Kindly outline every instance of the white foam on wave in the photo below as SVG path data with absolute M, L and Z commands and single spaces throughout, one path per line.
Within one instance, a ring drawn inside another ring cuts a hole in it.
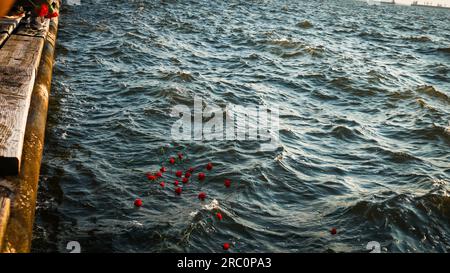
M 219 202 L 215 199 L 214 199 L 208 204 L 203 205 L 203 209 L 205 209 L 210 211 L 214 210 L 219 209 Z
M 219 210 L 220 208 L 218 200 L 214 199 L 211 202 L 206 204 L 202 205 L 202 209 L 209 210 L 207 211 Z M 195 217 L 200 211 L 198 210 L 196 210 L 189 213 L 189 214 L 191 217 Z

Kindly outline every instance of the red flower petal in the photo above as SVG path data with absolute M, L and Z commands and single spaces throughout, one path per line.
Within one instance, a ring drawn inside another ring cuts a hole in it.
M 213 167 L 212 163 L 208 163 L 206 167 L 207 170 L 209 171 L 213 169 Z
M 177 180 L 175 180 L 174 183 L 175 186 L 178 186 L 179 185 L 179 181 Z
M 141 207 L 143 204 L 142 200 L 141 199 L 137 199 L 134 201 L 134 205 L 137 207 Z
M 218 213 L 217 211 L 216 216 L 218 220 L 222 220 L 223 218 L 222 214 L 219 212 Z
M 174 163 L 175 165 L 175 158 L 172 157 L 169 159 L 169 163 L 173 165 Z
M 39 9 L 36 10 L 36 11 L 38 15 L 38 17 L 43 17 L 47 16 L 49 12 L 49 8 L 47 4 L 45 4 L 45 3 L 41 5 Z
M 186 172 L 185 175 L 186 178 L 190 178 L 191 177 L 191 173 L 190 172 Z
M 190 167 L 188 170 L 188 172 L 192 173 L 196 170 L 192 167 Z
M 336 228 L 332 228 L 330 231 L 330 232 L 332 235 L 336 235 L 337 233 L 337 229 Z
M 179 170 L 179 171 L 176 172 L 176 176 L 178 177 L 182 177 L 183 173 L 183 172 Z
M 223 249 L 226 250 L 228 250 L 230 248 L 230 244 L 228 243 L 224 243 L 223 245 Z
M 205 175 L 204 173 L 199 173 L 198 176 L 199 181 L 200 180 L 204 180 L 206 176 Z
M 162 177 L 162 173 L 161 172 L 157 172 L 156 175 L 156 177 L 161 178 Z
M 199 199 L 203 201 L 205 200 L 207 196 L 205 192 L 200 192 L 198 196 Z
M 189 179 L 185 177 L 182 179 L 183 184 L 184 183 L 185 184 L 189 182 Z
M 50 13 L 52 14 L 47 14 L 47 16 L 45 16 L 46 18 L 51 19 L 51 18 L 58 17 L 59 16 L 58 12 L 54 11 L 56 12 Z
M 160 185 L 163 189 L 165 186 L 165 182 L 161 182 Z
M 178 157 L 181 161 L 183 159 L 183 155 L 184 154 L 180 153 L 179 152 Z
M 179 195 L 182 193 L 182 188 L 181 187 L 177 187 L 175 190 L 175 193 Z
M 163 173 L 167 171 L 168 170 L 164 167 L 161 167 L 160 172 Z
M 225 179 L 224 183 L 225 187 L 229 188 L 231 185 L 231 180 L 227 179 Z
M 153 180 L 151 181 L 156 180 L 156 176 L 150 174 L 148 175 L 147 176 L 148 180 Z

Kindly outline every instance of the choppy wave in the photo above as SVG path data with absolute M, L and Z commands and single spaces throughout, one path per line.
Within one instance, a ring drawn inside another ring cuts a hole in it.
M 450 103 L 450 96 L 443 92 L 436 89 L 435 87 L 431 86 L 420 86 L 415 90 L 418 92 L 435 98 L 445 102 Z
M 437 51 L 446 53 L 450 53 L 450 48 L 438 48 Z
M 298 27 L 303 28 L 312 28 L 313 26 L 314 25 L 310 22 L 306 20 L 305 21 L 299 22 L 297 25 Z
M 359 222 L 361 230 L 377 229 L 387 246 L 396 251 L 407 252 L 414 252 L 420 249 L 435 252 L 448 252 L 448 246 L 446 242 L 450 239 L 448 223 L 450 219 L 450 197 L 448 192 L 431 192 L 423 195 L 419 194 L 399 194 L 390 192 L 382 194 L 387 194 L 387 198 L 380 198 L 380 200 L 360 201 L 344 210 L 343 215 L 350 217 L 366 219 L 366 223 Z
M 362 252 L 369 241 L 379 241 L 383 252 L 448 252 L 450 248 L 449 200 L 450 92 L 447 58 L 450 30 L 445 12 L 401 6 L 370 6 L 360 1 L 284 1 L 133 1 L 126 5 L 117 0 L 108 1 L 108 9 L 98 1 L 85 0 L 82 6 L 65 5 L 62 12 L 44 155 L 41 173 L 33 252 L 66 251 L 67 241 L 79 241 L 84 252 L 219 252 L 224 241 L 232 243 L 234 252 Z M 280 108 L 280 129 L 270 144 L 257 141 L 174 141 L 169 133 L 176 118 L 170 114 L 174 105 L 193 106 L 193 97 L 203 97 L 203 106 L 235 104 L 242 106 L 260 105 Z M 187 153 L 190 164 L 200 165 L 214 161 L 215 173 L 207 184 L 192 183 L 181 197 L 174 195 L 168 184 L 166 191 L 145 180 L 145 173 L 159 168 L 162 161 L 161 148 Z M 145 205 L 137 211 L 131 204 L 138 195 Z M 203 203 L 196 197 L 200 190 L 211 196 Z M 225 177 L 234 181 L 230 190 L 222 185 Z M 337 227 L 338 236 L 330 236 L 330 227 Z M 219 222 L 213 216 L 219 210 L 224 219 Z
M 429 42 L 432 40 L 429 37 L 425 36 L 408 36 L 410 37 L 405 37 L 404 39 L 409 41 L 418 42 Z

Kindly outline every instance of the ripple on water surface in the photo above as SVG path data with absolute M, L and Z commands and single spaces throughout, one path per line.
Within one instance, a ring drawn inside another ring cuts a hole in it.
M 116 0 L 109 1 L 107 9 L 97 1 L 85 0 L 90 8 L 65 5 L 62 15 L 44 155 L 41 173 L 33 251 L 66 251 L 67 241 L 80 241 L 83 251 L 219 252 L 224 241 L 232 243 L 231 251 L 293 252 L 364 251 L 368 241 L 377 241 L 389 252 L 450 251 L 449 187 L 450 167 L 450 126 L 449 38 L 448 11 L 400 6 L 369 6 L 363 1 L 279 1 L 251 2 L 205 1 L 133 1 L 126 5 Z M 169 132 L 176 118 L 171 115 L 173 105 L 182 104 L 192 108 L 194 96 L 203 97 L 205 104 L 279 107 L 280 131 L 270 146 L 256 140 L 240 141 L 173 142 Z M 158 170 L 165 157 L 159 153 L 164 146 L 171 155 L 183 150 L 187 157 L 186 165 L 204 166 L 209 160 L 216 166 L 203 184 L 193 182 L 185 188 L 181 197 L 173 194 L 173 180 L 167 181 L 165 189 L 146 180 L 145 172 Z M 201 190 L 208 193 L 207 201 L 201 203 L 196 196 Z M 132 205 L 138 195 L 145 205 L 137 210 Z M 335 226 L 339 233 L 333 237 L 328 231 Z M 219 211 L 224 219 L 219 222 L 213 215 Z M 226 178 L 233 182 L 229 189 L 223 185 Z

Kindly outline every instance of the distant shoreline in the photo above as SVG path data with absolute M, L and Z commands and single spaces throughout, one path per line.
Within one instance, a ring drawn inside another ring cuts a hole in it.
M 411 6 L 416 7 L 422 7 L 431 8 L 446 9 L 450 9 L 450 7 L 442 6 L 425 5 L 421 4 L 411 4 Z
M 450 6 L 434 5 L 419 4 L 414 2 L 411 4 L 401 3 L 390 1 L 376 1 L 374 2 L 378 2 L 383 5 L 393 5 L 404 6 L 421 7 L 431 8 L 446 9 L 450 9 Z

